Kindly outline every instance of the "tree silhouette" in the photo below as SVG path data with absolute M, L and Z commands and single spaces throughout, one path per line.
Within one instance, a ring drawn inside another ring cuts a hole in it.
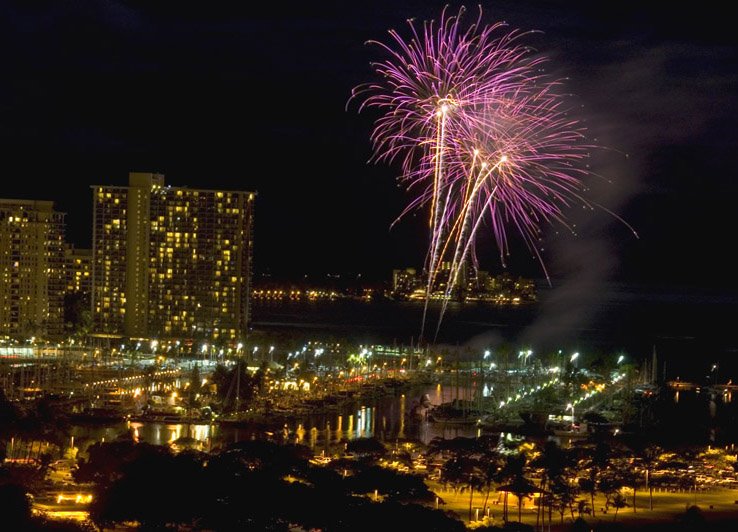
M 562 480 L 570 475 L 573 464 L 573 460 L 571 454 L 560 448 L 558 444 L 554 441 L 547 441 L 544 444 L 539 455 L 533 461 L 531 465 L 540 468 L 542 472 L 541 478 L 539 486 L 542 493 L 549 491 L 554 483 L 560 483 L 560 490 L 565 482 Z M 543 499 L 549 504 L 549 522 L 551 517 L 551 506 L 554 502 L 554 496 L 548 496 Z M 537 526 L 540 513 L 544 509 L 544 505 L 539 504 L 537 515 Z
M 492 450 L 484 454 L 480 462 L 482 486 L 486 488 L 486 492 L 483 507 L 483 512 L 485 515 L 492 486 L 499 481 L 504 462 L 501 457 L 496 451 Z
M 613 495 L 609 503 L 615 508 L 615 512 L 613 520 L 616 520 L 619 509 L 623 508 L 628 506 L 627 502 L 625 498 L 620 491 L 616 491 Z
M 699 507 L 694 505 L 688 507 L 684 514 L 678 516 L 678 520 L 684 529 L 689 530 L 699 530 L 704 529 L 706 522 L 705 516 Z
M 90 509 L 90 515 L 97 524 L 105 525 L 127 521 L 138 521 L 143 527 L 156 528 L 167 526 L 192 526 L 202 514 L 202 498 L 198 491 L 191 487 L 201 485 L 204 477 L 201 457 L 197 453 L 183 452 L 175 456 L 168 448 L 161 446 L 146 446 L 139 444 L 141 448 L 131 460 L 120 464 L 120 469 L 112 482 L 98 490 Z M 158 478 L 163 482 L 155 482 Z
M 197 396 L 200 392 L 202 387 L 202 382 L 199 364 L 194 364 L 190 373 L 190 380 L 189 385 L 187 389 L 188 395 L 188 406 L 192 408 L 198 405 Z
M 428 503 L 435 499 L 435 494 L 429 490 L 422 477 L 415 475 L 404 474 L 393 470 L 377 466 L 372 466 L 346 479 L 347 485 L 351 492 L 359 494 L 367 494 L 376 491 L 391 500 L 401 502 Z
M 89 295 L 82 292 L 65 293 L 63 303 L 64 323 L 64 327 L 67 334 L 79 338 L 84 338 L 90 331 L 92 327 L 92 316 L 90 308 L 90 304 Z
M 616 468 L 617 474 L 623 486 L 629 487 L 633 490 L 632 501 L 633 512 L 637 514 L 636 501 L 636 496 L 637 490 L 641 483 L 641 474 L 633 469 L 633 461 L 632 459 Z
M 358 438 L 350 440 L 346 443 L 346 451 L 357 455 L 370 456 L 374 459 L 376 459 L 387 454 L 387 450 L 383 443 L 381 443 L 377 438 L 372 437 L 368 438 Z
M 94 483 L 99 487 L 107 487 L 121 475 L 125 463 L 132 461 L 141 453 L 149 451 L 152 446 L 145 444 L 136 445 L 131 439 L 126 441 L 100 442 L 91 445 L 88 449 L 88 460 L 79 460 L 79 467 L 73 473 L 74 480 L 81 483 Z
M 562 526 L 564 522 L 564 515 L 567 509 L 570 511 L 572 519 L 575 520 L 573 506 L 577 496 L 577 488 L 569 482 L 567 478 L 559 478 L 549 484 L 549 488 L 552 500 L 551 504 L 555 506 L 560 516 Z
M 645 471 L 645 478 L 646 488 L 649 492 L 649 509 L 653 511 L 653 487 L 652 474 L 658 462 L 660 456 L 663 452 L 662 448 L 646 439 L 637 437 L 629 440 L 628 445 Z
M 0 484 L 0 514 L 3 520 L 3 526 L 10 530 L 22 530 L 26 527 L 31 517 L 31 504 L 26 494 L 26 490 L 21 485 L 9 483 Z
M 601 475 L 598 484 L 598 488 L 606 497 L 605 509 L 607 510 L 612 503 L 615 497 L 618 496 L 623 497 L 619 490 L 622 488 L 623 484 L 621 477 L 613 470 L 609 470 Z
M 610 466 L 611 462 L 612 449 L 606 442 L 598 440 L 585 458 L 585 467 L 587 471 L 587 476 L 580 479 L 580 488 L 589 493 L 590 497 L 592 516 L 596 515 L 595 508 L 594 498 L 597 491 L 601 473 Z
M 537 493 L 541 491 L 525 477 L 525 472 L 526 458 L 524 454 L 520 453 L 508 457 L 500 473 L 500 478 L 508 483 L 498 487 L 498 491 L 503 491 L 505 494 L 504 498 L 503 519 L 507 522 L 508 514 L 507 494 L 512 493 L 516 495 L 518 502 L 518 522 L 522 521 L 522 501 L 524 497 L 533 493 Z
M 21 417 L 20 411 L 15 404 L 8 399 L 3 388 L 0 388 L 0 439 L 9 438 L 14 432 Z

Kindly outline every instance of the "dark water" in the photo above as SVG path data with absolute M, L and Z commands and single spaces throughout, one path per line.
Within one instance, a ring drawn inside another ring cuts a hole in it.
M 661 440 L 665 443 L 692 443 L 726 445 L 738 445 L 738 397 L 733 397 L 738 391 L 727 388 L 721 389 L 702 387 L 698 389 L 676 391 L 668 388 L 662 388 L 661 397 L 650 406 L 657 424 L 650 432 L 651 436 Z
M 474 436 L 479 432 L 474 426 L 451 426 L 415 421 L 407 414 L 423 395 L 427 394 L 433 405 L 451 401 L 458 394 L 474 395 L 473 389 L 459 391 L 455 386 L 437 385 L 418 387 L 391 395 L 378 395 L 347 404 L 337 411 L 304 416 L 283 426 L 277 423 L 270 427 L 259 426 L 234 428 L 227 426 L 196 424 L 183 424 L 152 422 L 123 422 L 103 427 L 75 426 L 72 433 L 78 446 L 83 448 L 92 443 L 103 440 L 110 441 L 129 435 L 152 444 L 166 445 L 186 436 L 202 441 L 204 450 L 243 440 L 268 437 L 281 441 L 288 441 L 305 445 L 319 451 L 352 439 L 364 437 L 375 437 L 388 442 L 406 439 L 418 440 L 427 443 L 434 437 Z
M 707 377 L 724 381 L 738 374 L 738 294 L 684 289 L 678 290 L 610 284 L 598 290 L 580 292 L 556 286 L 539 288 L 539 302 L 532 305 L 508 308 L 476 304 L 449 303 L 434 343 L 466 346 L 480 350 L 507 345 L 511 351 L 530 347 L 537 352 L 582 352 L 585 363 L 587 356 L 623 352 L 635 361 L 650 359 L 653 351 L 657 352 L 660 377 L 703 380 Z M 424 306 L 419 302 L 378 301 L 369 303 L 347 300 L 333 302 L 299 303 L 254 303 L 254 330 L 267 333 L 299 336 L 303 338 L 348 340 L 360 343 L 418 343 Z M 429 310 L 425 338 L 433 341 L 440 307 L 436 302 Z M 717 369 L 711 372 L 712 364 L 717 364 Z
M 412 389 L 391 395 L 363 398 L 332 412 L 305 416 L 285 424 L 276 423 L 271 427 L 258 426 L 237 428 L 217 425 L 150 423 L 128 422 L 106 427 L 89 427 L 77 426 L 72 429 L 76 445 L 81 448 L 100 440 L 110 441 L 127 434 L 152 444 L 167 445 L 186 435 L 201 442 L 202 450 L 209 450 L 234 442 L 256 438 L 268 438 L 306 445 L 318 453 L 324 449 L 327 453 L 347 440 L 364 437 L 375 437 L 388 443 L 406 440 L 416 440 L 427 444 L 434 438 L 475 437 L 484 433 L 474 425 L 453 425 L 414 420 L 407 414 L 425 393 L 432 403 L 437 405 L 459 397 L 471 399 L 477 391 L 472 388 L 459 388 L 451 384 L 436 384 Z M 705 389 L 676 392 L 663 388 L 660 400 L 653 401 L 650 407 L 658 419 L 658 425 L 648 433 L 666 445 L 699 444 L 729 445 L 738 443 L 738 398 L 734 401 L 732 394 L 711 393 Z

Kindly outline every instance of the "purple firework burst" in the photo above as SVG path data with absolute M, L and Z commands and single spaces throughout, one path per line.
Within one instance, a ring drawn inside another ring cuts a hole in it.
M 508 232 L 518 233 L 543 265 L 537 244 L 542 224 L 555 221 L 566 224 L 563 209 L 574 203 L 590 205 L 582 196 L 588 151 L 581 124 L 568 116 L 559 82 L 542 73 L 543 58 L 522 43 L 526 33 L 507 29 L 503 23 L 483 25 L 481 8 L 478 17 L 465 26 L 463 8 L 453 16 L 444 11 L 439 22 L 427 21 L 419 27 L 411 20 L 408 40 L 392 29 L 389 43 L 369 41 L 382 49 L 386 59 L 371 64 L 378 80 L 355 88 L 352 97 L 360 100 L 360 110 L 371 107 L 380 112 L 371 136 L 375 161 L 402 161 L 401 181 L 415 194 L 402 214 L 429 206 L 430 244 L 426 261 L 427 281 L 426 304 L 438 280 L 444 287 L 443 301 L 447 301 L 466 262 L 475 261 L 474 248 L 482 226 L 491 228 L 503 263 L 508 250 Z M 446 265 L 439 280 L 441 265 Z

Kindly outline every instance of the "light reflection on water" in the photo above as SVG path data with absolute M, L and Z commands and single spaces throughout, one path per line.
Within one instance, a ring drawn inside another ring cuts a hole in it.
M 427 444 L 434 438 L 474 437 L 480 434 L 474 425 L 449 425 L 415 420 L 407 415 L 426 393 L 432 404 L 437 405 L 458 398 L 473 400 L 476 396 L 477 384 L 472 382 L 463 387 L 455 384 L 440 384 L 412 389 L 403 394 L 372 397 L 351 403 L 330 413 L 305 415 L 282 426 L 279 422 L 269 429 L 259 426 L 236 427 L 202 424 L 171 424 L 156 422 L 131 422 L 105 427 L 92 427 L 74 426 L 71 434 L 82 447 L 98 441 L 112 441 L 121 436 L 136 438 L 140 441 L 165 446 L 185 436 L 201 442 L 199 449 L 206 450 L 238 441 L 268 437 L 278 440 L 306 445 L 316 450 L 328 449 L 349 440 L 364 437 L 375 437 L 388 443 L 403 439 L 415 439 Z M 682 424 L 687 420 L 693 425 L 702 424 L 706 438 L 710 434 L 706 425 L 711 420 L 719 426 L 723 422 L 721 413 L 733 411 L 732 394 L 718 394 L 709 402 L 710 397 L 691 391 L 673 395 L 670 402 L 672 407 L 667 414 Z M 479 383 L 480 392 L 485 393 L 483 384 Z
M 355 438 L 376 437 L 385 441 L 395 441 L 399 439 L 416 439 L 426 443 L 435 437 L 475 436 L 478 432 L 474 426 L 448 426 L 421 421 L 410 420 L 406 414 L 427 394 L 433 404 L 447 402 L 458 396 L 473 396 L 474 391 L 439 384 L 392 396 L 379 397 L 353 403 L 331 413 L 306 415 L 283 426 L 267 430 L 256 426 L 234 427 L 204 424 L 174 424 L 158 422 L 128 422 L 106 427 L 74 426 L 72 433 L 78 441 L 90 444 L 96 441 L 112 441 L 119 437 L 136 439 L 140 441 L 158 445 L 167 445 L 185 436 L 200 441 L 204 450 L 233 442 L 268 436 L 284 441 L 306 445 L 312 448 L 326 448 Z

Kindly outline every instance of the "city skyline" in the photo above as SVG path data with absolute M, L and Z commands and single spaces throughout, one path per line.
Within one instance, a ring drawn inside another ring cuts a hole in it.
M 136 2 L 112 3 L 97 7 L 12 4 L 2 8 L 14 27 L 4 37 L 17 53 L 2 62 L 7 75 L 0 118 L 9 174 L 2 196 L 55 201 L 58 210 L 66 212 L 67 240 L 82 248 L 92 247 L 90 184 L 101 182 L 123 185 L 130 171 L 164 172 L 172 184 L 199 187 L 203 178 L 215 188 L 256 190 L 260 196 L 254 271 L 294 278 L 307 274 L 354 273 L 373 280 L 386 279 L 393 268 L 422 266 L 427 240 L 423 214 L 390 226 L 409 196 L 394 184 L 399 167 L 368 165 L 372 114 L 344 108 L 354 86 L 369 79 L 372 52 L 363 41 L 383 38 L 389 28 L 406 31 L 406 18 L 436 19 L 444 2 L 378 2 L 370 6 L 346 6 L 329 2 L 280 12 L 269 6 L 246 8 L 233 5 L 165 8 Z M 484 22 L 507 21 L 511 28 L 542 31 L 533 35 L 531 45 L 551 59 L 549 67 L 556 76 L 567 77 L 567 87 L 580 103 L 593 141 L 604 148 L 593 169 L 605 178 L 592 184 L 602 203 L 637 229 L 639 241 L 604 212 L 576 221 L 584 234 L 578 239 L 547 234 L 544 248 L 554 282 L 594 269 L 592 282 L 618 281 L 736 288 L 715 228 L 731 230 L 730 199 L 734 194 L 735 134 L 730 126 L 737 114 L 731 92 L 735 36 L 707 7 L 695 13 L 621 3 L 612 13 L 556 2 L 482 3 Z M 511 273 L 542 278 L 542 270 L 519 244 L 510 258 Z M 490 238 L 482 267 L 491 271 L 502 270 Z

